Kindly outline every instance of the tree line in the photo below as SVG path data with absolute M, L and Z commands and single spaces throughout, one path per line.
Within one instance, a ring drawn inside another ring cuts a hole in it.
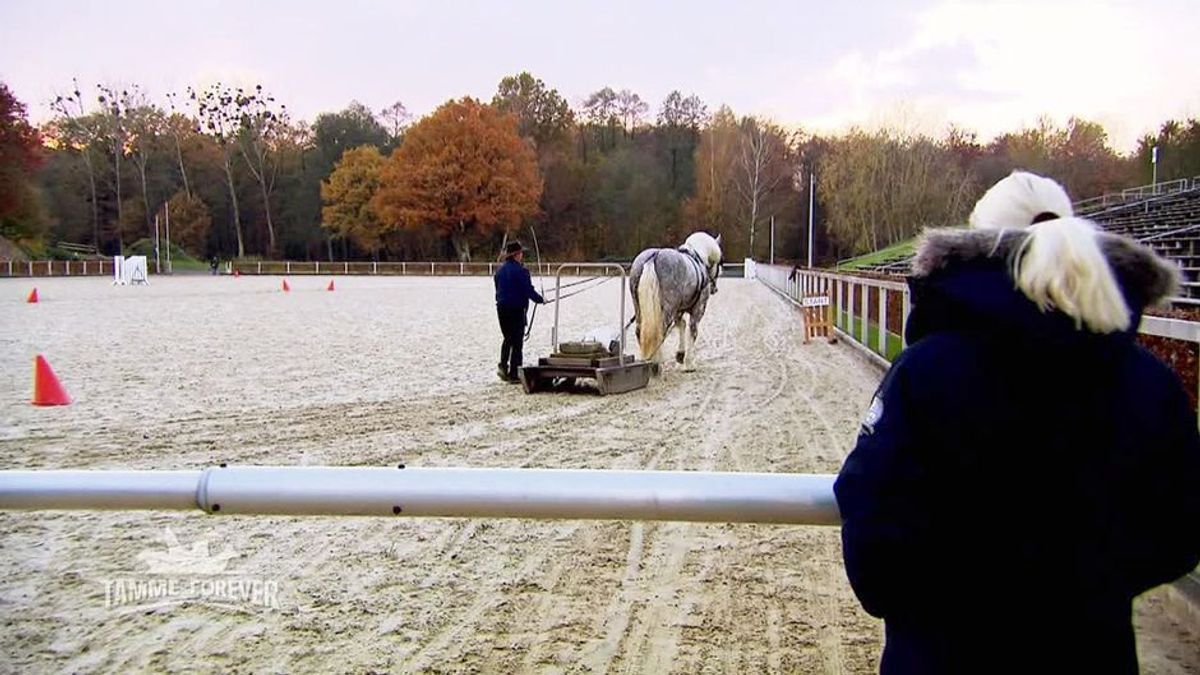
M 1150 148 L 1159 147 L 1159 181 L 1200 175 L 1200 120 L 1169 121 L 1126 156 L 1112 150 L 1102 125 L 1075 117 L 1062 127 L 1046 120 L 983 143 L 969 130 L 952 127 L 938 137 L 887 127 L 820 136 L 706 102 L 676 90 L 654 107 L 631 90 L 603 87 L 573 107 L 554 89 L 527 72 L 503 78 L 491 100 L 456 99 L 414 122 L 401 102 L 376 112 L 356 102 L 307 123 L 293 119 L 286 106 L 261 86 L 242 88 L 219 84 L 177 92 L 157 102 L 138 87 L 79 86 L 52 101 L 53 118 L 36 129 L 28 123 L 24 106 L 0 82 L 0 235 L 38 255 L 59 255 L 58 242 L 90 243 L 104 254 L 143 250 L 170 213 L 172 239 L 195 257 L 384 260 L 490 259 L 505 236 L 537 235 L 540 252 L 549 259 L 628 259 L 647 246 L 673 245 L 698 228 L 723 234 L 727 259 L 768 256 L 773 221 L 777 258 L 805 257 L 810 178 L 815 176 L 816 258 L 826 262 L 905 240 L 924 227 L 959 224 L 984 189 L 1016 167 L 1058 178 L 1077 199 L 1151 181 Z

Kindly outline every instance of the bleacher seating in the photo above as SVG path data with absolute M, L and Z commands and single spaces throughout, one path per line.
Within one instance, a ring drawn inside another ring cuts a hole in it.
M 1112 207 L 1087 214 L 1088 218 L 1096 222 L 1107 231 L 1132 238 L 1150 247 L 1161 255 L 1180 264 L 1184 279 L 1180 299 L 1189 304 L 1200 304 L 1200 187 Z

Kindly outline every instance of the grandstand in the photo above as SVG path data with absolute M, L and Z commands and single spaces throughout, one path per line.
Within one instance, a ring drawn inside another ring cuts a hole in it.
M 1136 201 L 1085 211 L 1084 215 L 1096 222 L 1107 231 L 1129 237 L 1150 247 L 1161 255 L 1178 263 L 1183 273 L 1183 286 L 1179 303 L 1200 306 L 1200 178 L 1188 180 L 1188 188 L 1160 195 L 1151 195 Z

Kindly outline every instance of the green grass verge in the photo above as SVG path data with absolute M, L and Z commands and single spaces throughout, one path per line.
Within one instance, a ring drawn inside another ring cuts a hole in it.
M 907 241 L 901 242 L 880 250 L 850 259 L 838 264 L 837 269 L 852 270 L 879 264 L 911 256 L 916 251 L 917 237 Z
M 900 335 L 888 331 L 886 338 L 886 353 L 880 354 L 878 347 L 879 339 L 879 328 L 877 323 L 867 321 L 867 345 L 871 351 L 879 354 L 889 361 L 893 361 L 903 348 L 902 339 Z M 851 335 L 857 342 L 861 333 L 862 319 L 839 311 L 835 309 L 838 318 L 836 324 L 845 332 Z M 849 329 L 846 325 L 846 319 L 849 319 Z

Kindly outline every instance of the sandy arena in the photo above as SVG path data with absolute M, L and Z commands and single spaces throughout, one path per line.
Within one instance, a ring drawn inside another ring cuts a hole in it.
M 149 288 L 113 288 L 106 279 L 0 280 L 0 468 L 193 469 L 224 462 L 244 464 L 672 469 L 834 473 L 848 450 L 881 373 L 845 345 L 802 345 L 798 312 L 756 282 L 724 278 L 700 328 L 698 372 L 683 373 L 672 363 L 647 390 L 611 397 L 525 393 L 495 378 L 500 337 L 487 278 L 338 278 L 335 293 L 324 291 L 328 278 L 292 277 L 292 293 L 281 293 L 279 278 L 154 277 Z M 337 518 L 211 517 L 199 513 L 0 512 L 0 671 L 82 672 L 731 672 L 870 673 L 877 668 L 883 626 L 860 609 L 844 576 L 837 528 L 616 522 Z M 1146 673 L 1200 673 L 1200 629 L 1172 623 L 1160 590 L 1138 604 L 1139 648 Z M 563 302 L 564 337 L 617 321 L 618 281 Z M 222 573 L 151 574 L 144 553 L 167 552 L 167 531 L 185 548 L 229 558 Z M 68 407 L 36 408 L 28 404 L 34 354 L 44 353 L 76 402 Z M 548 352 L 552 309 L 539 310 L 525 361 Z M 136 583 L 169 578 L 180 584 L 165 596 L 139 599 Z M 220 594 L 212 581 L 258 583 L 257 594 Z M 43 302 L 26 306 L 24 296 L 36 284 Z

